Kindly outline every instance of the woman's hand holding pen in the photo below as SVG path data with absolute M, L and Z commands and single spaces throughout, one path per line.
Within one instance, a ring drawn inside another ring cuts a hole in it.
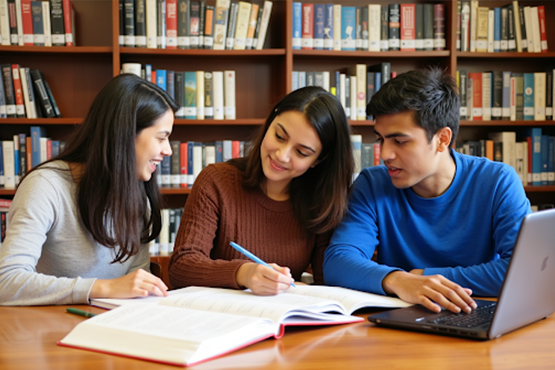
M 275 264 L 270 264 L 271 268 L 256 263 L 248 262 L 241 265 L 237 271 L 236 276 L 236 281 L 239 286 L 247 288 L 257 295 L 276 295 L 288 289 L 293 281 L 289 268 L 285 267 L 281 267 Z
M 150 295 L 163 296 L 167 296 L 167 292 L 168 288 L 161 279 L 142 269 L 139 269 L 119 278 L 106 280 L 96 280 L 91 290 L 89 298 L 127 298 L 142 297 Z

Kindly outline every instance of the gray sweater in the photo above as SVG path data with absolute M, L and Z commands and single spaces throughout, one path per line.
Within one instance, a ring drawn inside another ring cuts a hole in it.
M 138 254 L 131 257 L 124 263 L 111 263 L 114 258 L 114 251 L 97 243 L 81 222 L 77 209 L 77 187 L 69 171 L 62 171 L 44 168 L 32 172 L 19 186 L 10 208 L 6 237 L 0 248 L 0 305 L 39 305 L 88 303 L 89 294 L 95 279 L 111 279 L 120 277 L 139 268 L 149 271 L 149 255 L 148 246 L 144 245 Z M 67 162 L 56 161 L 49 166 L 69 169 Z

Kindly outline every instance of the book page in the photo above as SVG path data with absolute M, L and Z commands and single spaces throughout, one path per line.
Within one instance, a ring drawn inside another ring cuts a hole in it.
M 203 360 L 273 335 L 279 330 L 274 323 L 266 319 L 199 311 L 151 304 L 133 304 L 120 307 L 82 322 L 59 343 L 69 345 L 154 360 L 184 364 Z
M 315 285 L 308 286 L 302 285 L 303 286 L 292 287 L 287 290 L 287 293 L 298 295 L 316 297 L 339 302 L 345 307 L 347 313 L 351 314 L 358 309 L 368 307 L 384 307 L 388 308 L 407 307 L 413 305 L 396 298 L 375 294 L 362 292 L 344 288 L 338 287 Z
M 321 313 L 328 312 L 347 313 L 340 303 L 316 297 L 295 295 L 287 293 L 283 293 L 273 296 L 258 296 L 249 291 L 242 291 L 226 289 L 194 287 L 190 287 L 181 290 L 180 294 L 173 295 L 161 301 L 160 304 L 189 308 L 205 311 L 228 313 L 232 314 L 267 318 L 276 323 L 281 323 L 284 318 L 293 313 L 299 315 L 304 312 Z

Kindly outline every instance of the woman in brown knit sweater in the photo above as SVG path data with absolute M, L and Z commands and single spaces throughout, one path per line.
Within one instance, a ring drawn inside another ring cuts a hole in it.
M 348 122 L 343 107 L 337 98 L 322 88 L 310 86 L 291 92 L 276 105 L 252 143 L 247 157 L 210 165 L 199 174 L 186 203 L 170 264 L 170 279 L 174 288 L 193 285 L 241 289 L 250 288 L 255 294 L 270 295 L 285 291 L 311 264 L 316 283 L 323 283 L 322 265 L 324 252 L 332 232 L 346 211 L 353 169 L 353 160 Z M 273 266 L 275 270 L 252 262 L 229 245 L 230 241 L 236 242 Z

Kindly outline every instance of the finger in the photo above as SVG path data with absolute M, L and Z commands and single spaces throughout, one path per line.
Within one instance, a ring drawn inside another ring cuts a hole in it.
M 459 285 L 450 281 L 447 278 L 445 282 L 446 288 L 450 290 L 444 295 L 463 310 L 468 313 L 473 309 L 475 309 L 477 306 L 474 300 L 470 296 L 472 290 L 463 288 Z

